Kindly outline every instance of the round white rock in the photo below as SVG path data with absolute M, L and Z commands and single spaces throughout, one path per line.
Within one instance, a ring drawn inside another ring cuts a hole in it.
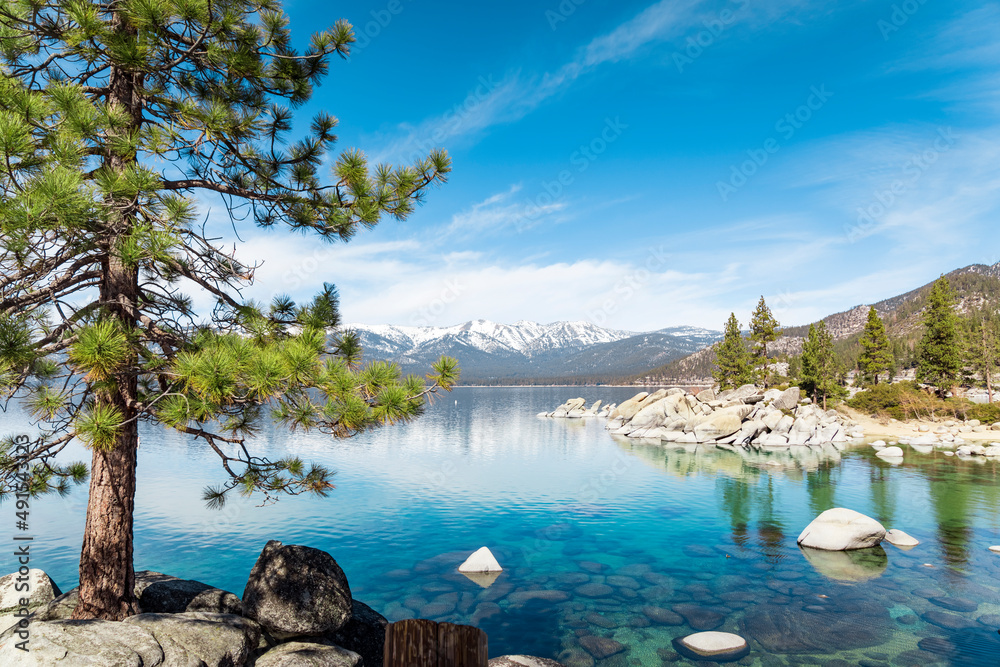
M 738 660 L 749 653 L 749 646 L 745 639 L 732 633 L 710 631 L 697 633 L 675 640 L 675 645 L 685 657 L 706 658 L 720 660 Z
M 890 446 L 876 452 L 876 456 L 883 458 L 903 458 L 903 451 L 900 447 L 896 446 Z
M 885 528 L 876 520 L 860 513 L 846 508 L 833 508 L 823 512 L 806 527 L 797 539 L 797 543 L 802 546 L 831 551 L 843 551 L 877 546 L 885 537 Z
M 919 541 L 914 538 L 903 531 L 896 529 L 891 529 L 886 532 L 885 540 L 898 547 L 910 547 L 918 545 Z

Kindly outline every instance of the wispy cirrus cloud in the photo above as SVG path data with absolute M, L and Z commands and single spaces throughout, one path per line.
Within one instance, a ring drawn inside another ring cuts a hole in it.
M 518 197 L 522 189 L 522 184 L 514 184 L 507 190 L 493 195 L 454 215 L 445 230 L 445 234 L 465 237 L 510 230 L 523 231 L 547 216 L 565 210 L 568 204 L 563 200 L 558 200 L 532 208 L 530 218 L 526 216 L 526 203 Z
M 491 126 L 515 122 L 523 118 L 544 102 L 561 92 L 583 75 L 606 63 L 628 60 L 649 44 L 679 37 L 697 25 L 700 17 L 697 9 L 703 0 L 660 0 L 608 33 L 595 38 L 579 50 L 575 57 L 554 71 L 533 75 L 515 71 L 496 83 L 492 77 L 482 77 L 465 99 L 441 115 L 424 121 L 417 125 L 405 124 L 399 126 L 400 135 L 390 140 L 384 149 L 375 154 L 375 161 L 411 160 L 442 144 L 452 144 L 457 140 L 474 138 Z

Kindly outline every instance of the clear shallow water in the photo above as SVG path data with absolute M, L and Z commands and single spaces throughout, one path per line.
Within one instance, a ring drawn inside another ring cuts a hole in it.
M 381 430 L 347 442 L 331 442 L 317 434 L 270 432 L 256 450 L 274 457 L 293 453 L 335 468 L 337 489 L 327 498 L 289 498 L 266 508 L 238 499 L 220 513 L 203 508 L 200 489 L 223 479 L 216 457 L 202 446 L 165 430 L 146 430 L 141 438 L 135 566 L 199 580 L 241 594 L 247 574 L 268 538 L 330 551 L 346 571 L 354 595 L 393 620 L 417 616 L 478 625 L 489 633 L 490 654 L 527 653 L 590 667 L 593 637 L 614 639 L 627 649 L 597 662 L 598 667 L 684 664 L 671 647 L 672 638 L 712 626 L 748 637 L 753 650 L 743 665 L 1000 665 L 1000 558 L 986 549 L 1000 542 L 998 464 L 907 452 L 906 463 L 895 467 L 876 458 L 869 447 L 840 452 L 831 447 L 749 457 L 712 447 L 666 447 L 611 438 L 600 421 L 538 419 L 534 415 L 576 396 L 620 402 L 635 390 L 614 388 L 467 388 L 443 397 L 416 423 Z M 854 554 L 802 553 L 794 540 L 815 515 L 832 506 L 852 507 L 923 541 L 909 552 L 892 547 Z M 65 590 L 74 586 L 86 495 L 81 488 L 66 498 L 45 498 L 33 506 L 34 561 Z M 465 555 L 487 544 L 507 570 L 486 590 L 455 571 Z M 22 429 L 22 422 L 10 414 L 2 416 L 3 431 Z M 13 505 L 0 506 L 10 516 L 2 532 L 13 533 Z M 6 553 L 0 560 L 4 572 L 16 569 Z

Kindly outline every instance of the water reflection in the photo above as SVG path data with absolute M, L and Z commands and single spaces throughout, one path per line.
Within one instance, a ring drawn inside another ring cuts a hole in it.
M 881 546 L 871 548 L 847 551 L 827 551 L 803 547 L 799 547 L 807 561 L 820 574 L 835 581 L 860 582 L 876 578 L 882 575 L 888 566 L 888 556 Z

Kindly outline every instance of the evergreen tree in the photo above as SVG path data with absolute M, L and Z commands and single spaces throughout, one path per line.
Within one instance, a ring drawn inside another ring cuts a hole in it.
M 753 382 L 754 372 L 747 344 L 740 330 L 740 325 L 734 314 L 731 314 L 725 326 L 724 338 L 716 347 L 716 365 L 712 375 L 722 389 L 734 388 Z
M 750 325 L 750 339 L 752 343 L 752 351 L 756 377 L 762 386 L 767 387 L 769 377 L 768 364 L 767 345 L 776 340 L 780 335 L 779 324 L 766 304 L 763 296 L 761 296 L 758 304 L 752 315 Z
M 989 402 L 993 403 L 993 379 L 1000 364 L 1000 321 L 992 310 L 984 309 L 970 314 L 962 323 L 963 345 L 966 366 L 970 374 L 968 378 L 970 384 L 978 380 L 984 383 L 988 391 Z
M 808 337 L 803 343 L 802 362 L 802 388 L 813 395 L 813 401 L 817 402 L 821 395 L 825 410 L 828 397 L 841 395 L 842 391 L 837 381 L 838 367 L 835 357 L 832 337 L 827 329 L 824 320 L 810 325 Z
M 858 368 L 865 385 L 878 384 L 880 374 L 884 373 L 888 374 L 887 381 L 891 382 L 892 378 L 891 372 L 894 367 L 891 345 L 883 322 L 872 305 L 869 310 L 866 324 L 860 340 L 861 352 L 858 361 Z
M 942 398 L 957 382 L 962 368 L 962 356 L 959 346 L 958 319 L 954 309 L 955 297 L 945 276 L 941 276 L 933 285 L 928 298 L 928 304 L 923 316 L 924 330 L 918 349 L 917 379 L 937 387 Z
M 353 336 L 330 340 L 326 332 L 340 323 L 334 286 L 325 284 L 313 300 L 302 306 L 279 294 L 269 306 L 242 300 L 239 290 L 253 279 L 254 265 L 217 246 L 199 223 L 196 198 L 215 197 L 226 206 L 235 225 L 284 226 L 326 241 L 346 240 L 385 217 L 406 219 L 430 185 L 444 181 L 451 165 L 447 154 L 438 151 L 408 167 L 370 166 L 359 150 L 334 153 L 336 119 L 320 112 L 298 140 L 290 142 L 294 108 L 307 102 L 334 56 L 347 57 L 354 36 L 346 21 L 316 34 L 303 52 L 295 50 L 278 0 L 124 0 L 102 3 L 78 0 L 6 2 L 0 16 L 0 343 L 0 386 L 7 396 L 23 400 L 41 427 L 26 452 L 7 441 L 0 451 L 0 490 L 65 491 L 70 483 L 91 480 L 80 564 L 79 602 L 73 617 L 119 620 L 136 612 L 132 555 L 138 423 L 162 424 L 191 436 L 219 455 L 227 482 L 204 493 L 209 504 L 221 506 L 232 491 L 275 499 L 282 494 L 328 493 L 330 472 L 295 459 L 273 460 L 252 454 L 252 437 L 266 419 L 340 438 L 419 415 L 429 391 L 450 387 L 457 377 L 455 361 L 444 357 L 427 380 L 401 376 L 395 364 L 361 364 Z M 91 464 L 61 464 L 56 457 L 75 438 L 91 449 Z M 201 289 L 218 301 L 213 313 L 196 313 L 182 289 Z M 333 177 L 319 175 L 329 155 Z M 392 71 L 384 82 L 390 86 L 400 73 Z

